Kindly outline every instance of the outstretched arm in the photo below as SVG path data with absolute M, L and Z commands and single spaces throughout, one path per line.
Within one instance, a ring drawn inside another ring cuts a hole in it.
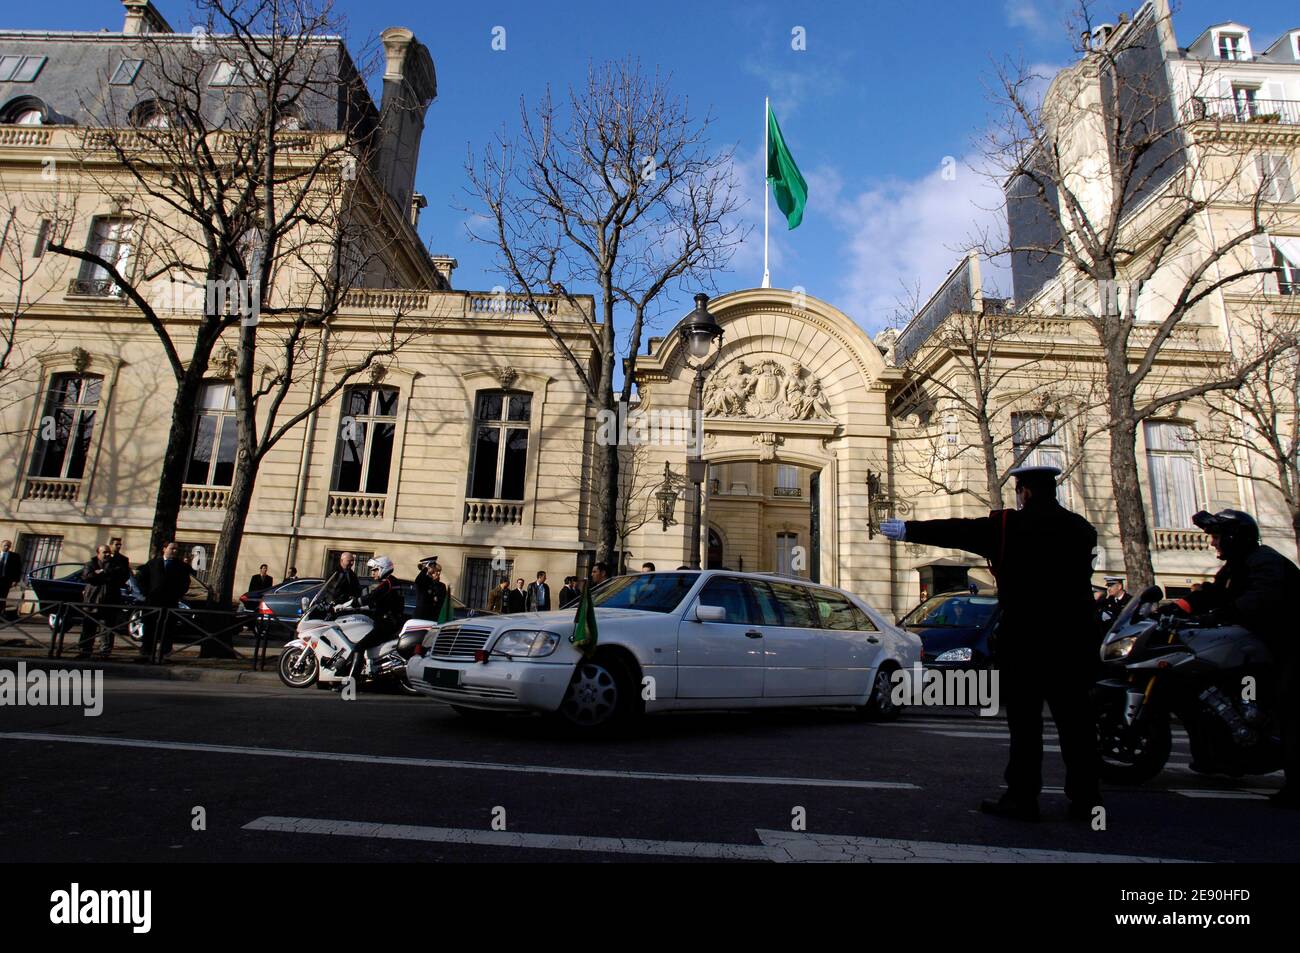
M 989 516 L 979 518 L 927 520 L 923 521 L 906 521 L 905 526 L 905 541 L 914 543 L 965 550 L 989 558 L 994 555 L 999 537 L 997 524 Z

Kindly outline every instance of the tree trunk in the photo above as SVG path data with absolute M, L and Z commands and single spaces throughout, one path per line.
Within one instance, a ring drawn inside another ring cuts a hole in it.
M 1132 405 L 1116 409 L 1112 400 L 1112 424 L 1109 457 L 1112 475 L 1112 485 L 1128 585 L 1132 591 L 1139 592 L 1155 582 L 1145 507 L 1141 494 L 1136 455 L 1137 422 L 1133 418 Z
M 984 457 L 987 503 L 990 510 L 1003 509 L 1002 485 L 996 458 L 996 449 L 987 415 L 980 415 L 979 424 L 981 443 Z
M 211 566 L 210 581 L 218 606 L 231 605 L 238 560 L 256 479 L 257 465 L 256 459 L 245 455 L 241 447 L 238 458 L 222 527 L 219 546 Z
M 206 349 L 196 346 L 193 358 L 182 378 L 178 381 L 167 443 L 162 464 L 148 551 L 139 561 L 143 562 L 156 556 L 165 543 L 175 540 L 182 492 L 195 430 L 195 408 L 207 369 L 211 348 L 209 344 Z

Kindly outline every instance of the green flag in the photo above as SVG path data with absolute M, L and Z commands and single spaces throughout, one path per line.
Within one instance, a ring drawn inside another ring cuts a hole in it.
M 439 626 L 454 621 L 454 612 L 453 599 L 449 589 L 440 608 L 436 622 Z
M 570 637 L 570 642 L 583 651 L 584 655 L 589 655 L 596 645 L 598 638 L 596 615 L 590 593 L 591 582 L 589 577 L 587 583 L 583 588 L 579 601 L 575 621 L 575 628 Z
M 807 184 L 796 165 L 783 137 L 774 112 L 768 107 L 767 179 L 772 183 L 773 194 L 780 211 L 786 216 L 789 229 L 794 229 L 801 223 L 807 199 Z

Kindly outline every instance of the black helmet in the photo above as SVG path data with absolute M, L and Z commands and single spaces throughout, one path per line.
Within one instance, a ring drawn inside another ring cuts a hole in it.
M 1219 535 L 1230 549 L 1238 551 L 1249 550 L 1258 544 L 1260 536 L 1258 524 L 1252 516 L 1239 510 L 1225 509 L 1213 514 L 1203 511 L 1194 514 L 1192 518 L 1193 523 L 1207 533 Z

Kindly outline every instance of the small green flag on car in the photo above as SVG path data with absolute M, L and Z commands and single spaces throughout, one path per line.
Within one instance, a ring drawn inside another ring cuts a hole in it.
M 436 622 L 441 625 L 454 621 L 454 609 L 452 596 L 448 591 L 441 605 Z
M 772 193 L 781 212 L 787 217 L 788 229 L 794 229 L 801 223 L 809 189 L 786 144 L 774 113 L 768 106 L 767 178 L 772 183 Z
M 597 622 L 593 604 L 590 593 L 591 581 L 589 577 L 581 593 L 575 620 L 575 630 L 570 636 L 570 642 L 587 654 L 594 650 L 598 639 Z

